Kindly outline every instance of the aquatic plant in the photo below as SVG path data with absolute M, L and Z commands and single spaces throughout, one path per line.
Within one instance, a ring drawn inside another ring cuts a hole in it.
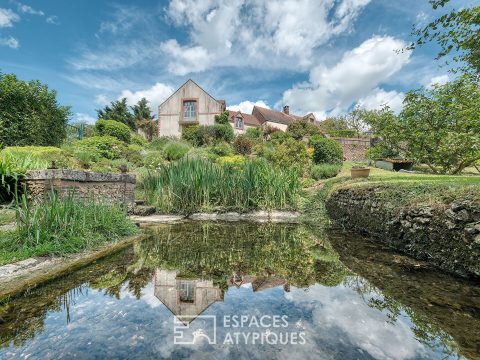
M 282 209 L 295 207 L 300 185 L 297 173 L 289 169 L 280 170 L 273 167 L 265 161 L 260 160 L 250 161 L 233 166 L 219 164 L 198 158 L 184 158 L 177 162 L 161 166 L 156 171 L 148 173 L 143 180 L 143 186 L 147 200 L 151 203 L 156 205 L 160 211 L 189 214 L 196 211 L 212 209 L 218 207 L 240 211 L 247 211 L 253 209 Z

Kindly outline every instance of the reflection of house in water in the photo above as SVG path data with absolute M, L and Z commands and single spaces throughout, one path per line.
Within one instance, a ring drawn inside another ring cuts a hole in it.
M 178 271 L 174 271 L 157 269 L 154 278 L 155 287 L 154 294 L 173 314 L 180 317 L 187 316 L 190 322 L 212 304 L 217 301 L 223 301 L 223 291 L 218 287 L 214 286 L 213 281 L 209 280 L 193 279 L 187 279 L 177 278 Z
M 188 323 L 192 321 L 213 303 L 217 301 L 223 301 L 224 297 L 223 290 L 213 284 L 212 280 L 191 279 L 177 278 L 178 271 L 157 269 L 155 273 L 154 283 L 155 283 L 154 295 L 176 316 L 184 323 Z M 255 277 L 233 273 L 232 277 L 227 282 L 228 287 L 236 286 L 237 288 L 243 285 L 251 283 L 254 292 L 269 289 L 283 285 L 284 291 L 290 292 L 290 287 L 286 280 L 276 276 L 260 277 Z

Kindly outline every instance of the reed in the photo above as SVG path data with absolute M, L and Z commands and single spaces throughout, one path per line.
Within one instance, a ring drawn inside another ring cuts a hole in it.
M 268 210 L 277 209 L 295 208 L 300 185 L 298 176 L 294 171 L 275 168 L 265 161 L 261 160 L 248 161 L 243 164 L 225 165 L 214 163 L 204 159 L 187 157 L 176 162 L 165 165 L 153 172 L 149 172 L 143 179 L 143 187 L 147 200 L 163 212 L 188 214 L 198 211 L 212 210 L 219 208 L 244 212 L 249 210 L 258 209 Z

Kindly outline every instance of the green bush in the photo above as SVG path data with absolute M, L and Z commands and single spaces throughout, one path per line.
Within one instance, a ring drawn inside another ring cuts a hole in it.
M 144 137 L 138 134 L 132 134 L 131 139 L 131 144 L 138 145 L 142 147 L 146 147 L 149 143 Z
M 249 137 L 245 135 L 238 135 L 235 139 L 233 145 L 235 150 L 237 154 L 246 155 L 247 155 L 251 154 L 253 146 L 253 144 Z
M 354 130 L 347 129 L 343 130 L 332 130 L 327 133 L 332 137 L 333 137 L 353 138 L 357 136 L 357 132 Z
M 311 169 L 310 170 L 310 174 L 311 178 L 316 179 L 314 180 L 326 179 L 334 177 L 339 173 L 342 167 L 341 165 L 337 164 L 330 164 L 324 163 L 326 164 L 318 164 L 312 165 Z
M 369 159 L 376 160 L 388 158 L 395 158 L 399 156 L 400 154 L 398 150 L 393 149 L 384 143 L 385 142 L 380 141 L 375 144 L 367 151 L 366 156 Z
M 175 141 L 171 141 L 165 145 L 163 149 L 164 158 L 169 161 L 173 161 L 178 160 L 185 156 L 188 152 L 190 148 L 191 147 L 187 144 L 182 142 Z
M 143 150 L 142 146 L 134 144 L 129 144 L 124 151 L 124 154 L 125 158 L 128 162 L 137 166 L 142 166 L 143 164 L 143 154 L 141 154 L 145 151 Z
M 307 137 L 315 135 L 320 134 L 319 128 L 305 119 L 301 119 L 303 120 L 299 120 L 292 122 L 289 126 L 288 124 L 287 133 L 291 134 L 294 139 L 299 140 L 303 139 L 303 137 Z
M 201 146 L 213 144 L 220 142 L 224 142 L 231 143 L 234 138 L 234 134 L 233 129 L 230 124 L 215 124 L 210 126 L 189 126 L 184 128 L 182 132 L 182 138 L 194 146 Z
M 68 120 L 71 114 L 69 107 L 61 106 L 58 104 L 56 92 L 48 89 L 48 86 L 42 84 L 38 81 L 33 81 L 27 82 L 17 79 L 15 75 L 11 74 L 4 74 L 0 72 L 0 142 L 5 146 L 24 146 L 28 145 L 47 146 L 60 146 L 66 138 L 67 134 L 67 126 Z
M 245 134 L 248 138 L 255 141 L 256 140 L 261 140 L 263 135 L 261 129 L 256 127 L 250 127 L 252 128 L 247 128 Z
M 165 145 L 171 141 L 175 139 L 172 138 L 163 136 L 161 137 L 155 138 L 148 144 L 148 148 L 152 150 L 158 150 L 156 151 L 162 150 Z
M 283 142 L 275 145 L 274 150 L 269 159 L 271 162 L 281 168 L 290 168 L 296 171 L 297 173 L 302 174 L 304 173 L 310 161 L 305 144 L 301 141 L 294 140 L 294 139 L 290 137 Z
M 101 157 L 100 156 L 97 152 L 92 152 L 87 150 L 77 149 L 75 150 L 74 151 L 74 155 L 77 160 L 82 168 L 86 169 L 90 169 L 94 164 L 95 163 L 99 161 Z
M 282 209 L 295 206 L 300 186 L 297 174 L 289 169 L 276 169 L 265 161 L 248 161 L 238 166 L 225 166 L 201 159 L 184 158 L 179 161 L 163 166 L 157 171 L 151 172 L 143 178 L 143 186 L 146 199 L 151 203 L 155 204 L 160 211 L 189 214 L 198 211 L 211 209 L 218 206 L 241 211 L 246 211 L 252 209 Z
M 143 160 L 144 164 L 145 167 L 149 169 L 156 169 L 160 167 L 160 166 L 166 164 L 167 162 L 163 157 L 164 155 L 162 151 L 152 150 L 154 151 L 148 151 Z
M 131 139 L 131 132 L 129 126 L 117 121 L 113 120 L 105 120 L 101 119 L 96 122 L 95 127 L 95 131 L 97 135 L 102 136 L 111 136 L 117 138 L 117 139 L 126 143 L 130 143 Z
M 126 148 L 124 143 L 116 138 L 111 136 L 94 136 L 80 140 L 73 143 L 73 147 L 79 150 L 92 152 L 95 156 L 102 157 L 108 159 L 117 159 L 122 157 Z
M 182 139 L 194 146 L 199 146 L 200 139 L 199 138 L 199 126 L 197 125 L 189 125 L 191 126 L 187 126 L 183 127 L 182 132 Z
M 233 154 L 233 151 L 230 145 L 224 142 L 219 142 L 221 143 L 216 144 L 210 148 L 209 149 L 212 154 L 219 156 L 228 156 Z
M 293 138 L 291 134 L 289 133 L 278 130 L 271 133 L 270 138 L 272 142 L 277 143 L 282 143 L 288 140 Z
M 309 143 L 314 149 L 313 160 L 315 164 L 327 163 L 334 164 L 341 164 L 343 161 L 343 150 L 340 144 L 336 141 L 332 139 L 326 138 L 320 135 L 316 135 L 311 137 Z

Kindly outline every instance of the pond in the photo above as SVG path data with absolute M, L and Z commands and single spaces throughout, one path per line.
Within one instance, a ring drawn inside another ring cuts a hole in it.
M 89 359 L 93 358 L 138 359 L 180 358 L 301 359 L 480 359 L 480 288 L 477 284 L 445 275 L 420 263 L 382 248 L 354 235 L 297 225 L 275 224 L 185 222 L 148 228 L 148 238 L 125 250 L 21 295 L 0 306 L 0 359 Z

